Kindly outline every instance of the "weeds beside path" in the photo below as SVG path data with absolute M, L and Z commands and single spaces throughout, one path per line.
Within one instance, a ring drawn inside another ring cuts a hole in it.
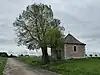
M 3 71 L 6 63 L 7 58 L 4 57 L 0 57 L 0 75 L 3 75 Z

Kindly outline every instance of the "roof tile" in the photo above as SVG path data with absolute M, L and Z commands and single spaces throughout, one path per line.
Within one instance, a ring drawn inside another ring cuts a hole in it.
M 65 43 L 70 44 L 76 44 L 83 45 L 87 45 L 83 43 L 78 40 L 73 36 L 70 34 L 68 34 L 65 38 Z

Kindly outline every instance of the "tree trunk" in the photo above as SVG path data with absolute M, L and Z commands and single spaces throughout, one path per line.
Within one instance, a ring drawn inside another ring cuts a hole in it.
M 51 54 L 52 60 L 57 60 L 57 58 L 56 49 L 52 47 L 51 48 Z
M 61 58 L 61 54 L 60 50 L 56 49 L 55 47 L 51 47 L 51 56 L 53 60 L 60 60 Z
M 44 64 L 48 64 L 49 62 L 49 58 L 47 50 L 47 47 L 43 47 L 41 48 L 42 50 L 42 63 Z

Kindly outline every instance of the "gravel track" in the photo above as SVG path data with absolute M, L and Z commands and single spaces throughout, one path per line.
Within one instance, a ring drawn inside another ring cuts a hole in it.
M 58 74 L 53 72 L 41 69 L 34 69 L 28 66 L 28 65 L 16 60 L 12 58 L 8 58 L 6 66 L 5 65 L 4 75 L 58 75 Z

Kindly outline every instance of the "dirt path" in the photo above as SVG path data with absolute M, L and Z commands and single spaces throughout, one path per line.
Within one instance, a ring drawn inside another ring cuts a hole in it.
M 14 59 L 10 58 L 9 57 L 4 71 L 4 75 L 58 75 L 58 74 L 48 71 L 40 69 L 36 70 L 38 69 L 33 69 L 31 68 L 27 65 Z

